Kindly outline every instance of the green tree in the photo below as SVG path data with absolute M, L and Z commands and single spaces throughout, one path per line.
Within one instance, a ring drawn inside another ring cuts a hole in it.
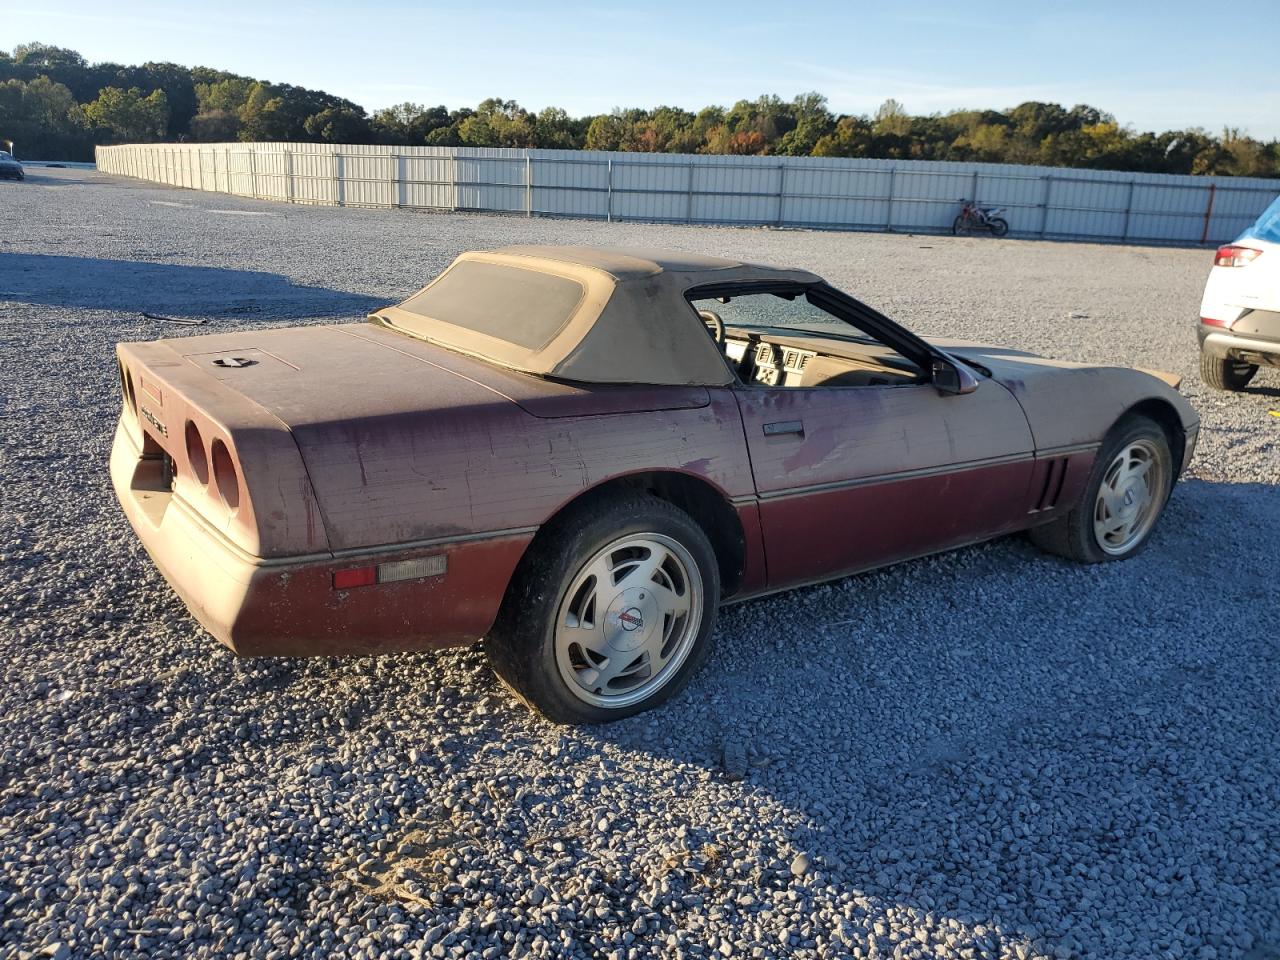
M 375 137 L 379 143 L 411 145 L 425 143 L 432 132 L 442 127 L 449 127 L 452 122 L 448 110 L 443 106 L 429 107 L 409 102 L 405 102 L 376 112 L 371 119 L 371 126 Z
M 92 156 L 92 143 L 84 113 L 68 88 L 45 77 L 39 77 L 29 82 L 13 79 L 0 82 L 0 138 L 13 141 L 17 155 L 45 159 L 86 160 Z
M 274 94 L 272 86 L 255 81 L 249 88 L 245 100 L 237 111 L 240 127 L 238 135 L 240 140 L 246 142 L 255 142 L 290 139 L 290 119 L 286 111 L 283 98 Z
M 837 122 L 833 131 L 819 139 L 815 145 L 813 152 L 815 156 L 838 157 L 864 157 L 870 155 L 873 139 L 873 135 L 870 123 L 863 117 L 843 117 Z
M 911 122 L 902 105 L 895 99 L 891 98 L 884 101 L 876 111 L 873 131 L 878 137 L 897 138 L 905 138 L 910 132 Z
M 623 143 L 630 139 L 629 125 L 619 110 L 609 114 L 603 114 L 595 117 L 588 127 L 585 139 L 585 148 L 589 150 L 606 151 L 615 151 L 623 149 Z
M 169 115 L 167 100 L 164 90 L 156 90 L 144 96 L 137 86 L 126 90 L 114 87 L 101 89 L 98 99 L 84 106 L 84 115 L 92 124 L 108 132 L 109 139 L 115 142 L 150 142 L 161 139 L 166 133 Z
M 491 97 L 470 110 L 406 103 L 380 110 L 370 119 L 359 105 L 322 91 L 259 80 L 208 67 L 151 62 L 140 65 L 89 62 L 75 50 L 29 42 L 0 55 L 0 135 L 16 139 L 29 154 L 88 159 L 93 144 L 137 140 L 309 140 L 398 144 L 460 145 L 718 154 L 770 154 L 982 161 L 1143 171 L 1267 177 L 1280 174 L 1280 142 L 1259 140 L 1231 127 L 1216 136 L 1199 129 L 1135 132 L 1098 107 L 1027 101 L 1005 111 L 970 109 L 926 116 L 910 115 L 897 100 L 886 100 L 872 116 L 834 116 L 822 94 L 808 91 L 786 101 L 771 93 L 693 112 L 674 106 L 616 109 L 605 115 L 576 117 L 553 105 L 533 114 L 514 101 Z
M 240 77 L 223 77 L 207 82 L 196 82 L 195 87 L 199 112 L 212 112 L 216 111 L 237 112 L 243 107 L 255 85 L 254 81 Z
M 833 131 L 836 122 L 828 109 L 826 97 L 816 92 L 809 92 L 798 96 L 792 101 L 791 110 L 796 125 L 780 138 L 776 152 L 783 155 L 802 156 L 812 155 L 819 141 Z
M 371 127 L 362 110 L 344 106 L 332 106 L 310 116 L 304 123 L 304 129 L 309 136 L 324 142 L 354 144 L 365 142 L 370 139 Z
M 539 112 L 534 121 L 534 137 L 535 145 L 541 148 L 568 149 L 581 148 L 582 139 L 576 131 L 574 122 L 562 108 L 548 107 Z
M 190 125 L 190 136 L 195 142 L 213 143 L 236 141 L 240 128 L 240 121 L 238 113 L 233 111 L 218 109 L 198 112 L 192 119 Z
M 88 66 L 84 57 L 76 51 L 38 42 L 17 45 L 14 49 L 12 59 L 14 63 L 44 71 L 63 69 L 83 69 Z
M 166 136 L 173 139 L 180 138 L 190 132 L 191 123 L 198 110 L 198 99 L 191 72 L 188 68 L 172 63 L 147 62 L 138 71 L 139 88 L 145 92 L 163 91 L 168 108 Z

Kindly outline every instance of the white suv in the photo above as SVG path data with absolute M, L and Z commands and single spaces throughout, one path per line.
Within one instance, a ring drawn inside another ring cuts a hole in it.
M 1239 390 L 1246 386 L 1261 365 L 1280 367 L 1280 198 L 1277 198 L 1250 228 L 1232 243 L 1219 248 L 1203 294 L 1198 332 L 1201 348 L 1201 376 L 1208 385 L 1221 389 Z

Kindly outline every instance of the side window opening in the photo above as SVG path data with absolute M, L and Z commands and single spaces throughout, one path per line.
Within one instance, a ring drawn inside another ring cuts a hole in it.
M 814 302 L 804 290 L 757 291 L 691 298 L 690 302 L 718 344 L 743 384 L 772 387 L 876 387 L 913 385 L 928 382 L 928 378 L 917 364 L 884 342 Z

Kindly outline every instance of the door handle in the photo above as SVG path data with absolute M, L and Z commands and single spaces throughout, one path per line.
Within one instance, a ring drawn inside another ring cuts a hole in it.
M 804 429 L 802 421 L 796 420 L 784 421 L 763 424 L 763 432 L 765 436 L 776 436 L 793 434 L 803 436 L 804 434 Z

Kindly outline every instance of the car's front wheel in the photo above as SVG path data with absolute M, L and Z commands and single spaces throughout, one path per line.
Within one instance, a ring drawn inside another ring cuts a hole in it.
M 1259 366 L 1215 355 L 1202 350 L 1200 367 L 1202 380 L 1211 387 L 1221 390 L 1236 391 L 1243 389 L 1252 379 L 1257 372 Z
M 521 699 L 555 722 L 600 722 L 623 718 L 658 705 L 679 691 L 708 656 L 719 597 L 719 569 L 712 544 L 691 516 L 669 503 L 650 496 L 626 494 L 556 518 L 531 547 L 518 572 L 485 646 L 493 670 Z
M 1101 447 L 1080 502 L 1064 516 L 1030 531 L 1031 540 L 1042 549 L 1080 562 L 1095 563 L 1125 559 L 1138 553 L 1146 544 L 1171 492 L 1175 474 L 1169 443 L 1162 426 L 1146 417 L 1133 415 L 1117 423 Z

